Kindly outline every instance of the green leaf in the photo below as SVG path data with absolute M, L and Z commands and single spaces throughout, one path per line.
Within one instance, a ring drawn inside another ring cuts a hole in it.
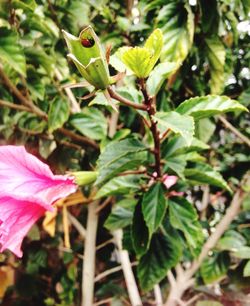
M 238 257 L 236 258 L 246 259 L 250 259 L 250 247 L 248 246 L 243 246 L 241 247 L 236 250 L 232 252 L 233 256 Z
M 200 247 L 204 239 L 203 233 L 202 232 L 202 228 L 198 221 L 198 215 L 192 204 L 187 201 L 187 200 L 183 198 L 178 198 L 176 197 L 169 200 L 169 211 L 170 223 L 173 227 L 182 231 L 192 252 L 196 254 Z
M 96 140 L 100 140 L 106 137 L 107 133 L 107 121 L 103 113 L 96 108 L 92 107 L 91 109 L 87 107 L 83 109 L 81 113 L 78 113 L 71 116 L 69 122 L 74 128 L 82 134 Z
M 150 74 L 148 79 L 147 82 L 147 87 L 150 95 L 156 95 L 159 91 L 165 80 L 179 68 L 179 64 L 175 62 L 164 62 L 159 64 L 158 64 Z
M 110 143 L 106 146 L 104 150 L 99 157 L 98 162 L 98 167 L 99 175 L 96 184 L 100 184 L 113 177 L 117 174 L 127 170 L 133 169 L 144 163 L 147 159 L 147 155 L 145 151 L 146 147 L 138 140 L 133 138 L 130 138 L 119 141 L 114 141 Z
M 171 156 L 169 157 L 165 160 L 164 171 L 165 172 L 167 172 L 169 168 L 174 171 L 177 175 L 183 179 L 184 179 L 184 171 L 187 164 L 186 157 L 186 155 L 179 155 L 175 156 Z
M 157 230 L 161 223 L 164 217 L 167 206 L 167 200 L 164 195 L 164 188 L 162 184 L 163 183 L 158 182 L 157 183 L 151 186 L 148 191 L 144 194 L 142 202 L 142 210 L 144 218 L 145 221 L 149 230 L 149 234 L 151 237 L 153 233 Z
M 139 202 L 136 207 L 134 212 L 132 225 L 131 232 L 133 246 L 136 253 L 137 257 L 140 257 L 147 252 L 148 248 L 149 248 L 150 242 L 151 237 L 150 237 L 148 228 L 145 222 L 144 217 L 142 211 L 142 207 L 141 202 Z
M 194 132 L 194 122 L 192 117 L 187 115 L 181 115 L 178 113 L 173 111 L 171 112 L 157 112 L 154 117 L 156 121 L 158 121 L 161 132 L 163 132 L 167 129 L 171 130 L 175 133 L 179 133 L 185 140 L 188 146 L 192 144 Z
M 143 48 L 142 47 L 126 48 L 122 48 L 119 53 L 121 59 L 124 64 L 132 71 L 133 71 L 138 78 L 146 78 L 150 73 L 159 58 L 162 48 L 163 44 L 163 40 L 161 30 L 157 29 L 149 36 Z
M 163 35 L 163 48 L 161 56 L 161 60 L 164 61 L 182 62 L 186 57 L 191 47 L 193 42 L 194 28 L 194 17 L 191 9 L 188 3 L 185 3 L 181 1 L 169 1 L 171 2 L 161 7 L 156 20 L 158 27 L 162 29 Z
M 51 102 L 48 115 L 48 129 L 50 133 L 59 128 L 63 126 L 63 125 L 67 120 L 69 116 L 70 109 L 69 108 L 68 102 L 64 99 L 60 97 L 57 97 L 56 99 Z
M 113 207 L 111 212 L 104 224 L 104 225 L 108 230 L 113 231 L 117 229 L 123 228 L 131 224 L 132 224 L 134 208 L 137 203 L 137 200 L 133 199 L 124 199 L 115 204 L 115 206 Z
M 208 257 L 206 258 L 202 264 L 200 270 L 202 278 L 206 285 L 207 284 L 212 283 L 219 280 L 225 276 L 229 267 L 230 263 L 230 258 L 228 254 L 229 253 L 224 252 L 222 253 L 216 253 L 212 255 L 214 256 Z
M 100 188 L 95 196 L 96 199 L 106 196 L 124 194 L 128 194 L 133 193 L 140 189 L 140 184 L 141 176 L 135 175 L 124 175 L 126 176 L 122 176 L 116 177 L 112 179 L 105 184 Z
M 13 69 L 19 73 L 24 76 L 26 76 L 26 63 L 24 53 L 22 48 L 18 41 L 18 36 L 14 31 L 4 28 L 0 28 L 0 60 L 1 60 L 8 63 Z
M 195 123 L 195 135 L 201 140 L 206 143 L 210 140 L 213 135 L 216 128 L 216 126 L 210 119 L 207 118 L 201 119 Z
M 197 97 L 186 100 L 177 107 L 176 112 L 184 115 L 189 115 L 193 116 L 195 120 L 198 120 L 204 118 L 213 116 L 219 114 L 228 112 L 241 111 L 247 111 L 247 109 L 240 103 L 225 96 L 208 95 L 203 97 Z
M 240 248 L 245 245 L 246 245 L 247 241 L 246 240 L 241 234 L 234 230 L 228 230 L 224 235 L 218 242 L 216 246 L 219 250 L 226 250 L 231 251 L 236 250 Z
M 209 64 L 210 68 L 210 72 L 211 78 L 210 83 L 211 93 L 214 94 L 220 94 L 222 91 L 224 87 L 224 69 L 226 56 L 226 52 L 225 48 L 220 39 L 218 36 L 213 36 L 213 37 L 205 39 L 205 45 L 206 43 L 205 49 Z
M 37 5 L 35 1 L 36 0 L 13 0 L 11 4 L 13 5 L 13 8 L 21 8 L 21 9 L 33 12 L 36 9 Z
M 137 269 L 137 273 L 142 290 L 147 291 L 151 290 L 155 284 L 159 283 L 162 279 L 166 277 L 167 271 L 173 267 L 177 264 L 181 256 L 182 252 L 182 248 L 178 241 L 174 237 L 170 235 L 171 233 L 164 235 L 158 233 L 153 235 L 149 250 L 140 260 Z
M 195 184 L 207 184 L 219 187 L 227 190 L 231 193 L 232 192 L 230 188 L 227 184 L 226 182 L 221 175 L 221 174 L 216 171 L 210 166 L 207 164 L 199 163 L 195 163 L 192 168 L 185 169 L 184 173 L 186 178 L 190 181 Z
M 249 277 L 250 275 L 250 260 L 249 260 L 244 267 L 243 273 L 244 277 Z

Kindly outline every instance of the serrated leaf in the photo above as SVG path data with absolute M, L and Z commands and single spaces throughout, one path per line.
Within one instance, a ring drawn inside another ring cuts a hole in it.
M 147 291 L 151 290 L 155 284 L 159 283 L 162 279 L 166 277 L 167 271 L 178 263 L 182 252 L 182 247 L 174 238 L 169 235 L 163 235 L 158 233 L 153 235 L 149 250 L 147 252 L 140 260 L 137 269 L 137 273 L 142 290 Z
M 74 128 L 82 134 L 96 140 L 100 140 L 106 137 L 107 133 L 107 121 L 105 117 L 102 112 L 95 108 L 89 108 L 87 107 L 83 109 L 81 113 L 78 113 L 71 116 L 69 122 Z
M 206 285 L 207 284 L 212 283 L 219 280 L 225 276 L 229 267 L 230 262 L 230 258 L 228 254 L 229 253 L 224 252 L 222 253 L 214 253 L 213 256 L 207 257 L 202 264 L 200 270 L 202 278 Z
M 150 95 L 156 95 L 159 91 L 165 80 L 178 69 L 179 65 L 178 63 L 174 62 L 165 62 L 158 64 L 150 74 L 148 79 L 147 82 L 147 87 Z
M 120 49 L 118 55 L 123 63 L 139 78 L 146 78 L 150 73 L 159 58 L 163 45 L 163 41 L 162 34 L 160 29 L 156 29 L 149 37 L 145 43 L 144 47 L 124 48 Z
M 149 188 L 149 189 L 144 195 L 142 201 L 142 210 L 144 218 L 145 221 L 149 230 L 149 234 L 151 237 L 153 233 L 157 230 L 161 223 L 164 217 L 167 206 L 167 200 L 164 195 L 164 188 L 162 184 L 163 183 L 158 182 Z
M 133 169 L 138 166 L 143 164 L 147 159 L 147 155 L 145 151 L 146 147 L 138 140 L 133 138 L 129 138 L 119 141 L 114 141 L 110 143 L 106 146 L 104 150 L 99 157 L 98 162 L 98 168 L 99 174 L 98 178 L 96 182 L 97 185 L 103 183 L 109 179 L 110 179 L 120 172 Z
M 187 115 L 181 115 L 178 113 L 173 111 L 171 112 L 158 112 L 154 115 L 154 119 L 158 121 L 160 130 L 163 132 L 167 129 L 169 129 L 175 133 L 179 133 L 185 140 L 188 146 L 192 144 L 194 132 L 194 122 L 192 117 Z
M 64 99 L 60 97 L 57 97 L 56 99 L 51 102 L 48 115 L 48 128 L 49 132 L 52 132 L 57 129 L 63 126 L 63 125 L 67 120 L 69 116 L 69 113 L 70 111 L 68 102 Z
M 207 184 L 219 187 L 227 190 L 231 193 L 232 192 L 230 188 L 226 182 L 221 175 L 221 174 L 216 171 L 210 166 L 206 164 L 200 163 L 195 163 L 192 168 L 185 169 L 185 177 L 193 183 L 198 184 Z
M 213 135 L 216 128 L 216 125 L 208 118 L 203 118 L 205 119 L 201 119 L 195 123 L 195 133 L 196 137 L 206 143 L 210 140 Z
M 14 31 L 4 28 L 0 28 L 0 59 L 3 61 L 8 63 L 13 69 L 19 73 L 24 76 L 26 76 L 26 63 L 24 53 L 22 48 L 18 41 L 18 37 L 16 33 Z
M 122 176 L 116 177 L 112 179 L 105 184 L 100 188 L 95 196 L 96 199 L 106 196 L 115 195 L 128 194 L 133 193 L 139 189 L 141 188 L 140 184 L 141 176 L 135 175 L 124 175 L 126 176 Z
M 178 156 L 173 156 L 169 157 L 165 160 L 164 171 L 165 172 L 167 172 L 169 168 L 177 174 L 180 178 L 184 179 L 184 171 L 187 164 L 186 157 L 186 155 L 176 155 Z
M 247 111 L 247 109 L 240 103 L 225 96 L 207 95 L 209 96 L 191 98 L 183 102 L 177 107 L 176 112 L 187 115 L 193 116 L 195 120 L 197 120 L 219 114 L 228 112 L 241 111 Z
M 175 198 L 169 200 L 169 211 L 170 223 L 173 227 L 182 231 L 192 252 L 197 255 L 204 239 L 203 233 L 202 232 L 202 228 L 198 221 L 198 215 L 192 204 L 187 201 L 186 199 L 182 198 Z
M 226 52 L 225 48 L 220 39 L 218 36 L 213 36 L 213 37 L 205 39 L 206 48 L 206 52 L 209 63 L 210 68 L 210 72 L 211 78 L 210 83 L 211 93 L 214 94 L 219 94 L 222 92 L 224 85 L 224 68 L 226 56 Z
M 125 199 L 116 203 L 107 219 L 104 224 L 104 225 L 108 230 L 113 231 L 117 229 L 120 229 L 132 224 L 133 216 L 134 209 L 137 202 L 137 200 L 133 199 Z
M 142 211 L 142 206 L 140 201 L 136 206 L 133 217 L 131 232 L 132 241 L 135 252 L 137 256 L 137 257 L 141 257 L 142 255 L 146 253 L 149 247 L 151 237 L 150 237 L 148 228 L 144 219 L 144 217 Z

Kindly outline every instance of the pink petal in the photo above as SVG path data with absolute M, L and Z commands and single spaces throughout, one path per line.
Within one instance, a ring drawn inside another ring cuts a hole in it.
M 72 178 L 67 176 L 55 175 L 51 172 L 50 168 L 33 155 L 26 152 L 25 148 L 21 146 L 0 146 L 0 184 L 1 188 L 0 192 L 0 196 L 10 196 L 14 198 L 26 200 L 33 202 L 33 201 L 45 206 L 46 209 L 55 201 L 68 195 L 76 191 L 77 187 Z
M 19 200 L 9 197 L 0 197 L 0 252 L 4 251 L 5 249 L 9 249 L 19 257 L 22 257 L 21 245 L 24 238 L 32 226 L 45 212 L 45 208 L 38 204 L 25 201 Z
M 176 176 L 171 176 L 170 174 L 170 176 L 166 174 L 166 175 L 163 176 L 164 180 L 163 179 L 163 183 L 168 189 L 174 185 L 175 185 L 178 179 L 178 177 Z

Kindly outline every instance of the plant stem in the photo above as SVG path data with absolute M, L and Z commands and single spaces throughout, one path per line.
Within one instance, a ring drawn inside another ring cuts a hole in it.
M 135 109 L 147 111 L 147 107 L 145 105 L 141 104 L 135 103 L 123 97 L 114 91 L 110 85 L 107 89 L 111 97 L 112 98 L 118 101 L 123 104 L 133 108 Z
M 96 241 L 96 237 L 98 222 L 98 216 L 95 212 L 98 206 L 98 201 L 94 201 L 88 205 L 88 212 L 87 223 L 86 236 L 84 248 L 83 274 L 82 275 L 82 301 L 81 306 L 92 306 L 94 302 L 94 289 L 95 269 Z
M 157 127 L 157 121 L 154 120 L 153 116 L 155 115 L 156 111 L 155 98 L 150 96 L 148 92 L 146 86 L 145 81 L 144 79 L 140 79 L 140 85 L 142 93 L 144 97 L 144 105 L 146 105 L 148 114 L 150 121 L 151 124 L 150 129 L 153 136 L 154 142 L 154 151 L 153 151 L 155 158 L 155 170 L 159 178 L 162 176 L 161 171 L 161 161 L 160 140 L 160 133 Z

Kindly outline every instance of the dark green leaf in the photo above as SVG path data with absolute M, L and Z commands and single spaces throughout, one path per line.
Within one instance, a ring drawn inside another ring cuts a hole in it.
M 165 192 L 163 185 L 159 182 L 151 186 L 149 190 L 144 194 L 142 202 L 142 210 L 144 218 L 145 221 L 149 230 L 149 234 L 151 237 L 153 233 L 157 230 L 161 223 L 164 217 L 167 206 L 167 200 L 164 195 L 164 190 Z
M 58 97 L 53 101 L 51 102 L 48 115 L 48 126 L 49 132 L 52 132 L 57 129 L 63 126 L 63 125 L 67 120 L 68 119 L 70 110 L 69 111 L 69 106 L 68 101 L 62 98 Z

